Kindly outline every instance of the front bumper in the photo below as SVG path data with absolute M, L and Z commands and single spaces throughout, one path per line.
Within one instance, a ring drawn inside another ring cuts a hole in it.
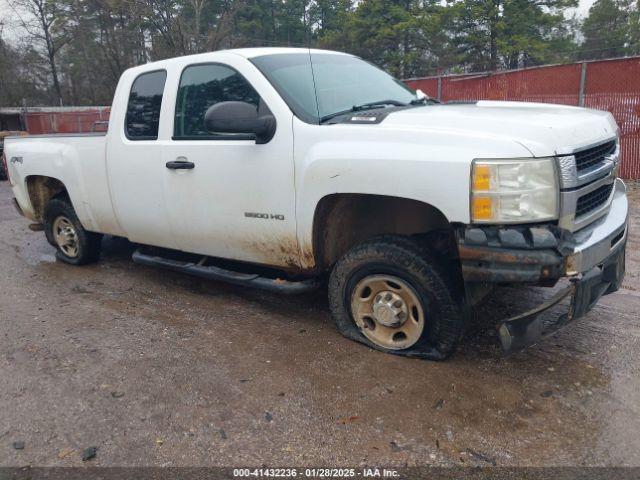
M 588 271 L 608 258 L 618 247 L 626 242 L 628 228 L 628 201 L 626 195 L 626 188 L 622 180 L 617 180 L 611 205 L 608 214 L 584 229 L 573 234 L 577 243 L 572 254 L 566 258 L 566 274 L 570 276 Z
M 554 295 L 551 299 L 538 307 L 501 323 L 499 330 L 503 351 L 509 352 L 528 346 L 588 312 L 597 302 L 601 296 L 617 290 L 624 276 L 624 263 L 628 224 L 628 204 L 625 185 L 621 180 L 617 180 L 610 208 L 606 215 L 579 231 L 573 233 L 553 225 L 528 227 L 467 227 L 457 232 L 458 246 L 464 280 L 469 292 L 479 285 L 524 283 L 533 285 L 552 286 L 563 277 L 570 279 L 570 286 Z M 568 311 L 553 322 L 543 322 L 540 315 L 570 296 L 571 300 Z
M 507 354 L 529 346 L 552 334 L 572 321 L 581 317 L 591 310 L 602 296 L 617 291 L 624 277 L 625 269 L 625 243 L 623 243 L 601 264 L 594 267 L 587 272 L 571 278 L 570 286 L 558 292 L 549 300 L 536 308 L 517 316 L 503 321 L 499 327 L 499 334 L 503 352 Z M 568 310 L 550 321 L 545 321 L 541 314 L 553 307 L 570 295 L 571 300 L 568 306 Z

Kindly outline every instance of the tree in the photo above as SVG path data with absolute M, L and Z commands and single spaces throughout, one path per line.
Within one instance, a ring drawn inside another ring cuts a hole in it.
M 19 106 L 25 101 L 31 104 L 50 104 L 56 102 L 50 94 L 50 76 L 46 61 L 40 52 L 35 49 L 33 45 L 25 43 L 15 44 L 6 42 L 3 35 L 4 26 L 0 21 L 0 106 Z
M 10 4 L 19 21 L 19 25 L 30 38 L 43 46 L 50 69 L 56 100 L 59 104 L 63 104 L 62 92 L 56 62 L 56 58 L 61 48 L 72 39 L 67 28 L 68 15 L 67 4 L 58 0 L 13 0 Z
M 576 50 L 582 50 L 585 58 L 634 53 L 640 50 L 640 15 L 636 0 L 597 0 L 579 34 L 582 45 L 575 44 L 574 20 L 566 16 L 567 8 L 576 6 L 576 0 L 402 0 L 10 0 L 12 21 L 22 35 L 17 39 L 0 41 L 0 103 L 17 105 L 23 97 L 32 104 L 109 104 L 119 78 L 124 70 L 136 65 L 169 57 L 227 48 L 254 46 L 318 46 L 352 53 L 372 62 L 400 77 L 420 76 L 435 73 L 493 70 L 572 60 Z
M 320 46 L 347 51 L 358 55 L 386 69 L 397 76 L 406 77 L 422 73 L 427 69 L 433 68 L 437 64 L 441 54 L 446 50 L 447 41 L 442 28 L 444 9 L 437 1 L 425 0 L 362 0 L 353 11 L 335 17 L 339 20 L 333 28 L 322 31 L 319 35 Z
M 630 17 L 630 31 L 631 53 L 635 55 L 640 54 L 640 0 L 638 0 L 634 8 L 632 9 Z
M 636 9 L 634 12 L 634 4 L 632 0 L 598 0 L 591 6 L 588 16 L 582 26 L 584 41 L 581 46 L 582 58 L 607 58 L 623 56 L 633 52 L 634 35 L 637 31 L 638 25 L 633 26 L 634 16 L 638 14 Z
M 567 8 L 577 6 L 577 0 L 453 0 L 450 6 L 450 29 L 460 62 L 467 65 L 470 70 L 496 70 L 501 67 L 514 68 L 544 63 L 557 58 L 556 52 L 565 50 L 571 46 L 571 33 L 564 13 Z

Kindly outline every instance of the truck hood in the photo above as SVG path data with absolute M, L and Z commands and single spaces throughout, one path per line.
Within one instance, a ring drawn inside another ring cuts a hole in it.
M 608 112 L 561 105 L 534 103 L 498 101 L 480 101 L 475 103 L 463 104 L 441 104 L 414 108 L 395 112 L 388 115 L 381 126 L 414 130 L 418 133 L 426 130 L 432 132 L 453 132 L 489 138 L 509 139 L 519 143 L 537 157 L 550 156 L 569 153 L 575 149 L 609 139 L 617 134 L 617 127 L 612 115 Z

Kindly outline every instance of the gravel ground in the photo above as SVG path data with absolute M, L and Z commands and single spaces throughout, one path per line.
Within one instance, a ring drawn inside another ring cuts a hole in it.
M 633 205 L 624 289 L 607 297 L 588 315 L 545 342 L 507 358 L 500 357 L 492 324 L 549 294 L 541 289 L 501 289 L 482 305 L 457 354 L 447 362 L 436 363 L 382 354 L 340 337 L 330 320 L 324 291 L 292 299 L 131 264 L 132 247 L 123 240 L 106 239 L 102 262 L 81 269 L 57 263 L 41 232 L 31 232 L 11 206 L 8 184 L 0 183 L 0 326 L 0 466 L 72 466 L 90 463 L 97 466 L 243 466 L 474 465 L 525 466 L 640 465 L 640 225 L 640 186 L 631 185 L 630 198 Z M 97 446 L 96 458 L 82 463 L 82 451 Z

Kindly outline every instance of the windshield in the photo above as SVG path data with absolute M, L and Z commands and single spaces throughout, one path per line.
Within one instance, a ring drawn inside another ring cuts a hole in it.
M 324 53 L 289 53 L 285 54 L 274 54 L 256 57 L 251 60 L 273 85 L 296 115 L 305 122 L 318 124 L 321 120 L 339 112 L 348 111 L 354 107 L 378 102 L 402 104 L 407 104 L 416 98 L 415 93 L 402 83 L 378 68 L 358 58 L 347 55 Z

